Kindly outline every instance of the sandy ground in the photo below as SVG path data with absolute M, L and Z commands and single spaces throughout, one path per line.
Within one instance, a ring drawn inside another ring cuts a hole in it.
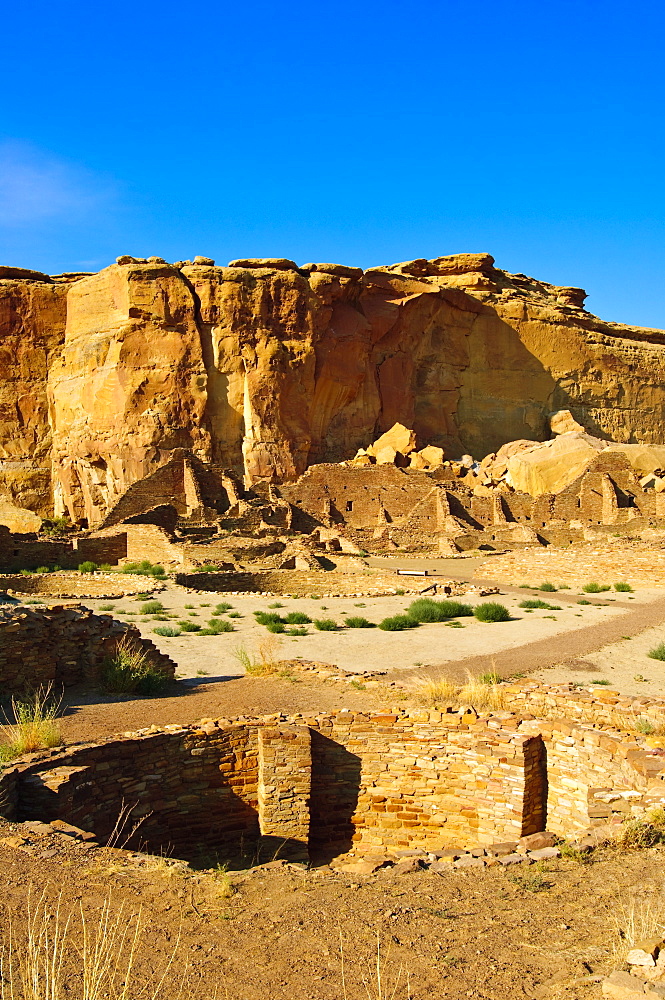
M 177 615 L 173 622 L 156 622 L 139 613 L 141 602 L 131 597 L 113 601 L 89 600 L 84 603 L 95 611 L 113 604 L 113 615 L 136 624 L 141 631 L 177 662 L 179 678 L 208 677 L 212 680 L 241 676 L 244 672 L 233 651 L 242 645 L 253 654 L 267 637 L 280 640 L 276 655 L 281 659 L 301 658 L 333 664 L 351 671 L 375 670 L 396 671 L 457 662 L 478 655 L 490 655 L 594 625 L 663 596 L 663 590 L 643 590 L 631 594 L 588 596 L 570 591 L 552 594 L 505 589 L 499 597 L 462 599 L 472 605 L 497 599 L 510 610 L 512 621 L 485 625 L 472 617 L 461 618 L 459 628 L 441 622 L 402 632 L 387 632 L 377 629 L 342 629 L 337 632 L 322 632 L 308 625 L 306 637 L 272 636 L 254 620 L 253 612 L 278 603 L 281 607 L 272 609 L 283 615 L 293 610 L 303 611 L 312 618 L 329 618 L 342 625 L 346 616 L 359 615 L 377 624 L 385 617 L 404 612 L 412 598 L 396 596 L 376 598 L 329 598 L 325 599 L 240 597 L 206 593 L 191 593 L 172 585 L 155 596 L 168 611 Z M 227 601 L 239 618 L 224 617 L 233 622 L 235 631 L 217 636 L 199 636 L 190 632 L 174 638 L 155 635 L 154 627 L 173 625 L 185 618 L 205 626 L 216 603 Z M 536 596 L 555 606 L 557 610 L 525 610 L 518 607 L 522 600 Z M 581 596 L 593 603 L 579 606 Z
M 665 697 L 665 662 L 648 656 L 649 651 L 665 641 L 665 623 L 601 647 L 592 653 L 582 656 L 573 662 L 564 663 L 548 669 L 536 671 L 532 676 L 536 679 L 551 683 L 563 681 L 589 682 L 608 681 L 612 688 L 633 696 L 656 697 Z

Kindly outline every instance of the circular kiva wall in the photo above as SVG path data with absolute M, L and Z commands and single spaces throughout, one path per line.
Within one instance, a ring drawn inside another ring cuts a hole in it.
M 329 859 L 352 848 L 371 854 L 415 847 L 430 851 L 511 841 L 546 828 L 561 837 L 578 837 L 595 825 L 619 822 L 665 800 L 665 757 L 616 729 L 594 727 L 592 716 L 609 708 L 607 703 L 580 700 L 569 690 L 571 713 L 587 714 L 588 721 L 523 719 L 505 712 L 477 719 L 474 712 L 399 712 L 371 715 L 343 712 L 323 716 L 209 721 L 185 727 L 170 726 L 56 751 L 14 763 L 0 776 L 0 814 L 12 820 L 59 818 L 96 834 L 100 841 L 166 853 L 191 860 L 212 855 L 230 859 L 242 852 L 252 855 L 261 846 L 261 858 Z M 520 694 L 525 704 L 535 695 L 532 690 Z M 553 701 L 550 688 L 535 693 Z
M 152 577 L 115 573 L 82 573 L 66 572 L 0 575 L 0 592 L 18 595 L 43 596 L 48 599 L 55 598 L 117 598 L 127 595 L 162 589 L 164 585 L 158 582 Z

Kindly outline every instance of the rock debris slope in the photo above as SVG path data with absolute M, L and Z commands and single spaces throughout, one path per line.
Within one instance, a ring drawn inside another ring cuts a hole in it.
M 603 322 L 583 309 L 585 293 L 498 270 L 489 254 L 465 254 L 362 270 L 335 264 L 297 264 L 286 259 L 238 260 L 222 268 L 206 257 L 171 265 L 158 258 L 124 258 L 96 274 L 55 277 L 0 267 L 0 498 L 42 514 L 66 512 L 98 522 L 131 484 L 167 463 L 177 449 L 186 449 L 201 459 L 243 473 L 248 479 L 292 480 L 314 462 L 347 460 L 398 422 L 416 430 L 417 444 L 443 448 L 447 457 L 494 452 L 508 440 L 549 438 L 548 414 L 565 408 L 592 434 L 622 442 L 665 441 L 665 333 Z

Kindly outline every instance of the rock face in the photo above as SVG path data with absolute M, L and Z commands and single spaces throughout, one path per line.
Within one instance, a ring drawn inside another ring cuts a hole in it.
M 416 446 L 442 448 L 449 459 L 468 453 L 482 456 L 515 439 L 544 440 L 550 436 L 549 414 L 566 409 L 592 435 L 636 444 L 665 442 L 665 333 L 604 323 L 583 310 L 584 292 L 501 272 L 488 254 L 466 254 L 368 269 L 321 263 L 298 266 L 288 259 L 240 260 L 221 268 L 205 257 L 171 266 L 156 257 L 140 262 L 128 256 L 97 274 L 50 279 L 35 272 L 0 271 L 0 497 L 39 513 L 65 513 L 97 523 L 129 485 L 167 463 L 177 448 L 245 475 L 248 481 L 293 479 L 314 462 L 347 460 L 398 422 L 416 431 Z

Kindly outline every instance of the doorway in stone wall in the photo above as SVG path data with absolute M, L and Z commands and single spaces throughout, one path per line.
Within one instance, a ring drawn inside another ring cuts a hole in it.
M 352 819 L 357 809 L 360 785 L 361 759 L 337 742 L 315 730 L 311 730 L 312 773 L 311 777 L 309 850 L 311 860 L 326 864 L 337 856 L 351 850 L 355 829 Z

